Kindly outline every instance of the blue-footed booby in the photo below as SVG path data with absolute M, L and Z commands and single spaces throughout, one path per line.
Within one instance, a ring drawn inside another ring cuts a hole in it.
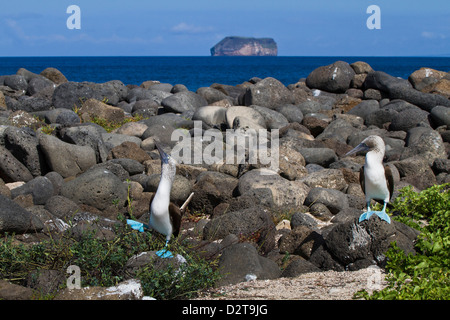
M 385 145 L 383 140 L 380 136 L 371 135 L 363 140 L 360 144 L 346 154 L 346 156 L 362 151 L 367 151 L 365 158 L 365 164 L 360 170 L 360 184 L 365 194 L 365 198 L 367 207 L 367 211 L 360 216 L 359 221 L 368 220 L 374 213 L 382 219 L 390 223 L 390 218 L 386 213 L 385 209 L 393 193 L 394 183 L 393 177 L 390 167 L 382 165 L 385 152 Z M 384 202 L 382 211 L 372 211 L 370 208 L 370 202 L 372 199 Z
M 156 252 L 157 255 L 162 258 L 169 258 L 173 257 L 172 253 L 166 249 L 172 235 L 176 238 L 180 232 L 182 212 L 176 205 L 170 202 L 170 197 L 172 185 L 176 174 L 176 161 L 166 153 L 157 143 L 156 145 L 161 158 L 161 178 L 156 192 L 150 200 L 150 213 L 149 226 L 133 220 L 127 220 L 127 223 L 134 229 L 144 232 L 144 227 L 155 230 L 160 233 L 166 236 L 166 240 L 165 247 L 161 250 Z

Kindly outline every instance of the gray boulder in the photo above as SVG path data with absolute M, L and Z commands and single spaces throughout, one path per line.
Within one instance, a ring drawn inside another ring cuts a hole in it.
M 326 246 L 331 255 L 341 264 L 352 270 L 359 269 L 359 266 L 366 266 L 372 264 L 376 264 L 381 267 L 385 267 L 386 259 L 385 253 L 394 240 L 406 253 L 413 252 L 413 242 L 417 236 L 418 232 L 398 222 L 394 221 L 389 224 L 375 216 L 370 219 L 359 223 L 357 218 L 337 225 L 325 236 Z
M 297 107 L 301 110 L 304 115 L 317 113 L 321 111 L 323 109 L 323 105 L 319 102 L 315 100 L 307 100 L 298 105 Z
M 205 98 L 193 92 L 189 91 L 183 91 L 172 95 L 162 100 L 161 104 L 167 112 L 182 113 L 186 111 L 194 111 L 203 106 L 209 105 Z
M 150 126 L 146 129 L 141 137 L 143 141 L 144 140 L 150 138 L 154 138 L 154 140 L 158 141 L 163 144 L 173 147 L 179 140 L 172 140 L 172 135 L 175 131 L 184 138 L 186 138 L 190 136 L 188 131 L 183 128 L 177 130 L 177 128 L 169 124 L 155 124 Z
M 66 82 L 59 85 L 54 91 L 52 99 L 52 103 L 55 108 L 64 108 L 72 110 L 76 107 L 79 108 L 82 106 L 82 102 L 90 98 L 96 97 L 94 91 L 91 87 L 84 83 L 70 82 Z M 102 98 L 98 97 L 101 102 Z
M 31 194 L 33 198 L 33 203 L 36 205 L 44 205 L 49 198 L 53 196 L 54 191 L 52 182 L 48 178 L 41 176 L 39 176 L 30 181 L 23 185 L 18 187 L 11 190 L 11 197 L 14 198 L 20 195 L 24 195 Z
M 405 141 L 406 143 L 406 147 L 402 154 L 402 160 L 412 156 L 419 155 L 427 160 L 430 167 L 436 158 L 446 158 L 446 151 L 444 143 L 439 133 L 431 128 L 419 126 L 420 127 L 415 127 L 409 130 Z
M 275 207 L 289 208 L 290 207 L 297 207 L 303 203 L 309 191 L 309 187 L 300 181 L 290 181 L 280 176 L 274 172 L 263 168 L 264 169 L 254 169 L 245 173 L 245 174 L 240 177 L 238 185 L 239 193 L 242 195 L 253 192 L 254 196 L 259 199 L 263 203 L 268 203 Z
M 429 124 L 428 116 L 429 118 L 429 113 L 419 108 L 414 108 L 412 109 L 407 109 L 400 112 L 393 117 L 389 129 L 391 131 L 407 131 L 412 128 L 416 127 L 418 124 L 422 122 L 426 124 Z
M 218 126 L 220 127 L 221 125 L 226 123 L 226 116 L 227 108 L 218 106 L 205 106 L 197 109 L 194 113 L 192 120 L 199 120 L 210 126 Z
M 355 74 L 354 69 L 347 63 L 342 61 L 338 61 L 334 63 L 326 66 L 322 66 L 312 71 L 308 76 L 306 80 L 306 85 L 310 88 L 314 88 L 322 90 L 329 92 L 345 92 L 350 86 L 350 84 Z
M 60 193 L 61 187 L 64 183 L 64 178 L 58 173 L 54 171 L 52 171 L 48 173 L 44 176 L 47 178 L 52 182 L 54 191 L 54 195 L 58 195 Z
M 450 109 L 449 107 L 441 106 L 435 106 L 431 111 L 431 117 L 436 126 L 440 126 L 445 125 L 450 128 Z
M 280 253 L 288 253 L 292 254 L 299 255 L 306 259 L 309 259 L 311 255 L 323 242 L 322 236 L 318 233 L 303 225 L 295 228 L 289 233 L 280 238 L 279 243 L 279 247 Z
M 305 273 L 318 272 L 323 271 L 310 262 L 306 260 L 302 259 L 295 259 L 284 269 L 281 275 L 281 277 L 285 277 L 292 278 L 297 277 Z
M 234 284 L 256 278 L 261 280 L 270 279 L 275 279 L 281 276 L 281 272 L 277 264 L 271 260 L 258 255 L 256 248 L 248 243 L 237 243 L 225 249 L 219 260 L 219 271 L 223 276 L 218 282 L 218 286 Z
M 58 195 L 56 195 L 51 197 L 46 201 L 45 205 L 45 209 L 47 210 L 54 216 L 61 219 L 66 218 L 72 218 L 81 208 L 73 201 L 65 197 Z
M 95 152 L 90 146 L 80 146 L 64 142 L 53 136 L 41 133 L 39 136 L 39 143 L 47 161 L 50 170 L 55 171 L 62 175 L 65 178 L 76 175 L 86 170 L 96 164 L 96 157 Z
M 113 106 L 117 105 L 127 91 L 125 86 L 119 81 L 112 81 L 100 84 L 88 82 L 65 82 L 58 86 L 54 91 L 52 99 L 52 105 L 56 108 L 64 108 L 72 110 L 73 109 L 82 107 L 83 103 L 91 98 L 100 101 L 104 101 L 108 104 Z
M 363 85 L 366 89 L 373 88 L 387 93 L 390 99 L 401 99 L 413 104 L 428 112 L 430 112 L 436 105 L 450 106 L 450 100 L 449 100 L 443 96 L 439 95 L 421 92 L 413 88 L 409 81 L 397 78 L 380 71 L 376 71 L 368 74 Z
M 338 158 L 336 154 L 333 149 L 327 148 L 303 148 L 298 150 L 302 155 L 304 158 L 306 162 L 306 164 L 317 164 L 324 167 L 327 167 L 332 163 L 338 160 Z
M 53 124 L 70 125 L 75 124 L 79 124 L 80 122 L 80 118 L 74 111 L 67 109 L 62 108 L 58 109 L 54 109 L 44 112 L 43 113 L 44 120 L 48 123 Z
M 129 103 L 133 103 L 137 101 L 146 100 L 148 100 L 153 101 L 159 105 L 160 105 L 162 101 L 166 98 L 171 96 L 172 94 L 164 91 L 156 90 L 149 90 L 139 87 L 130 90 L 127 95 L 126 99 Z
M 206 100 L 209 105 L 213 103 L 224 99 L 230 101 L 230 103 L 232 103 L 232 99 L 227 95 L 221 91 L 211 87 L 201 87 L 195 92 L 204 98 Z
M 97 163 L 106 161 L 108 154 L 108 150 L 104 142 L 101 133 L 93 126 L 87 125 L 85 126 L 76 126 L 63 128 L 59 133 L 62 140 L 68 143 L 73 144 L 79 146 L 87 146 L 91 148 L 95 151 L 96 159 Z
M 37 97 L 33 96 L 34 97 L 23 96 L 18 99 L 18 103 L 13 105 L 10 109 L 14 111 L 20 110 L 32 113 L 36 112 L 45 111 L 51 109 L 51 102 L 49 99 Z
M 33 176 L 38 176 L 46 172 L 45 160 L 42 153 L 39 151 L 38 142 L 35 132 L 28 127 L 21 128 L 15 127 L 7 127 L 4 132 L 5 146 L 17 160 L 24 164 Z
M 56 86 L 54 83 L 48 79 L 42 76 L 37 75 L 37 76 L 28 81 L 27 94 L 31 96 L 43 90 L 48 87 L 52 88 Z
M 140 174 L 144 172 L 145 170 L 145 166 L 136 160 L 132 159 L 124 158 L 116 158 L 118 159 L 114 159 L 110 160 L 110 162 L 120 164 L 129 174 L 130 175 Z
M 377 110 L 367 115 L 365 119 L 365 125 L 368 126 L 374 125 L 380 128 L 384 128 L 384 124 L 392 122 L 393 118 L 397 116 L 398 112 L 392 109 L 387 109 L 384 108 Z
M 22 90 L 26 91 L 28 86 L 27 80 L 26 80 L 24 76 L 20 75 L 9 75 L 4 78 L 4 85 L 9 87 L 14 90 L 19 91 L 17 90 Z
M 287 105 L 282 105 L 277 108 L 276 110 L 284 116 L 290 123 L 295 122 L 302 123 L 304 116 L 302 111 L 298 106 L 290 104 L 285 104 Z
M 115 147 L 120 146 L 122 143 L 127 142 L 132 142 L 139 146 L 140 146 L 142 141 L 141 139 L 137 137 L 124 134 L 112 133 L 108 133 L 104 132 L 106 133 L 101 133 L 102 138 L 108 151 L 108 152 Z
M 312 188 L 308 194 L 303 205 L 310 206 L 316 203 L 321 203 L 325 205 L 329 209 L 331 213 L 336 214 L 340 211 L 348 207 L 349 206 L 347 196 L 342 192 L 337 190 L 331 189 L 322 188 L 318 187 L 319 188 Z
M 181 84 L 176 84 L 172 87 L 171 92 L 171 93 L 175 94 L 176 93 L 184 91 L 189 91 L 187 87 L 185 85 Z
M 5 146 L 0 145 L 0 178 L 3 179 L 6 183 L 19 181 L 23 181 L 27 182 L 33 179 L 33 176 L 27 168 L 27 167 L 14 157 L 12 153 L 4 147 Z
M 338 169 L 323 169 L 323 170 L 310 173 L 306 177 L 299 179 L 304 183 L 311 188 L 315 188 L 320 187 L 329 189 L 342 190 L 346 188 L 347 184 L 344 177 L 343 171 Z
M 226 213 L 214 218 L 207 223 L 203 230 L 203 239 L 211 241 L 220 239 L 224 239 L 228 235 L 233 234 L 247 241 L 254 241 L 263 252 L 270 252 L 275 246 L 275 226 L 272 220 L 271 215 L 267 208 L 260 206 L 255 206 L 253 207 Z
M 263 117 L 265 120 L 266 125 L 264 126 L 270 129 L 279 129 L 289 124 L 289 122 L 284 115 L 279 112 L 276 111 L 265 107 L 253 105 L 249 107 L 254 109 L 260 113 Z
M 233 128 L 234 123 L 236 118 L 245 118 L 251 121 L 250 122 L 256 124 L 252 127 L 257 128 L 266 128 L 266 121 L 262 114 L 253 108 L 242 106 L 234 106 L 226 109 L 226 120 L 229 128 Z
M 118 177 L 121 181 L 125 181 L 130 178 L 130 176 L 128 172 L 118 163 L 114 163 L 110 160 L 105 162 L 94 165 L 87 170 L 88 171 L 92 170 L 101 169 L 106 170 L 111 172 Z
M 415 187 L 420 190 L 423 190 L 430 187 L 436 183 L 436 178 L 431 168 L 428 160 L 423 157 L 419 155 L 417 155 L 398 161 L 394 161 L 393 164 L 398 170 L 402 182 L 405 182 Z
M 127 188 L 118 177 L 109 171 L 104 169 L 99 168 L 97 169 L 90 170 L 80 175 L 76 178 L 68 182 L 62 187 L 61 194 L 63 196 L 70 199 L 76 203 L 89 205 L 102 211 L 111 208 L 115 203 L 122 207 L 127 199 Z
M 294 103 L 293 97 L 291 92 L 281 82 L 274 78 L 268 77 L 247 88 L 244 97 L 244 101 L 246 106 L 255 105 L 266 107 L 270 109 L 275 109 L 279 106 L 286 104 Z
M 367 74 L 367 76 L 364 82 L 364 89 L 376 89 L 388 93 L 395 87 L 412 88 L 411 84 L 406 80 L 394 77 L 384 72 L 380 71 L 375 71 Z
M 29 212 L 13 201 L 0 194 L 0 234 L 7 232 L 20 234 L 28 232 L 40 232 L 44 227 L 43 223 L 36 217 Z
M 305 226 L 311 229 L 317 228 L 317 224 L 316 220 L 309 215 L 305 213 L 301 212 L 297 212 L 292 215 L 290 223 L 291 223 L 291 229 L 295 229 L 299 226 Z
M 365 120 L 368 115 L 380 109 L 379 102 L 376 100 L 363 100 L 363 101 L 354 107 L 349 111 L 346 113 L 349 114 L 355 115 L 359 116 Z
M 194 196 L 191 201 L 190 205 L 193 210 L 203 210 L 208 213 L 212 213 L 214 208 L 221 203 L 229 201 L 232 197 L 238 185 L 238 179 L 229 175 L 219 172 L 207 171 L 198 175 L 196 182 L 192 190 L 194 192 Z
M 334 139 L 339 141 L 345 143 L 349 135 L 355 132 L 356 126 L 349 121 L 339 118 L 334 120 L 325 128 L 323 132 L 316 137 L 318 139 Z

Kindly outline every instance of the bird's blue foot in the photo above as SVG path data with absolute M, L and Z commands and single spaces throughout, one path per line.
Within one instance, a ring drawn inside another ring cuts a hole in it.
M 127 219 L 127 224 L 133 229 L 137 230 L 141 232 L 144 232 L 144 224 L 136 221 L 134 220 Z
M 390 218 L 385 211 L 367 211 L 360 215 L 359 222 L 361 222 L 364 220 L 369 220 L 370 217 L 374 214 L 375 214 L 381 219 L 385 221 L 390 224 L 391 222 Z
M 173 258 L 173 254 L 167 249 L 167 247 L 169 240 L 167 240 L 163 249 L 158 251 L 155 253 L 158 257 L 163 258 Z
M 173 254 L 167 248 L 168 243 L 169 245 L 169 240 L 166 240 L 166 245 L 160 250 L 155 252 L 155 254 L 159 257 L 164 259 L 167 258 L 173 258 Z
M 158 251 L 155 253 L 158 257 L 163 258 L 173 258 L 173 255 L 168 249 L 164 248 L 163 249 Z

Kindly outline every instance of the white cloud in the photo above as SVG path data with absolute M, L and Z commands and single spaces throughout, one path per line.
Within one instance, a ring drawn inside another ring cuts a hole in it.
M 180 23 L 172 27 L 170 30 L 175 33 L 190 34 L 194 34 L 205 33 L 210 32 L 214 30 L 214 28 L 210 26 L 198 26 L 190 24 L 183 22 Z
M 444 34 L 440 33 L 436 33 L 427 31 L 423 31 L 421 34 L 422 37 L 428 39 L 444 39 L 447 37 Z
M 51 41 L 49 42 L 58 41 L 67 41 L 67 38 L 65 36 L 58 34 L 42 35 L 36 36 L 38 35 L 30 35 L 25 32 L 17 21 L 13 19 L 6 19 L 5 22 L 6 25 L 11 32 L 11 34 L 15 35 L 16 38 L 22 41 L 28 42 L 37 41 Z

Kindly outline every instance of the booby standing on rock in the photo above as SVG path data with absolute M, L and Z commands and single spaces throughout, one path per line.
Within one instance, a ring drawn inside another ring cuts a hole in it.
M 362 151 L 367 151 L 365 158 L 365 164 L 360 171 L 360 184 L 365 194 L 365 198 L 367 206 L 367 212 L 365 212 L 360 216 L 359 221 L 368 220 L 374 213 L 382 219 L 390 223 L 390 218 L 385 211 L 387 205 L 393 193 L 394 184 L 392 172 L 388 166 L 383 166 L 383 160 L 385 152 L 385 145 L 383 139 L 378 136 L 373 135 L 366 138 L 357 146 L 346 154 L 346 156 Z M 383 207 L 382 211 L 372 211 L 370 208 L 370 203 L 371 199 L 383 201 Z
M 181 210 L 174 204 L 170 202 L 170 195 L 172 186 L 176 172 L 176 162 L 173 158 L 166 154 L 160 146 L 156 144 L 158 150 L 161 158 L 161 178 L 156 192 L 152 197 L 150 201 L 150 218 L 148 226 L 142 223 L 132 220 L 127 220 L 127 223 L 134 229 L 144 232 L 144 227 L 153 229 L 166 236 L 165 248 L 155 253 L 162 258 L 169 258 L 173 257 L 172 253 L 166 248 L 171 238 L 172 233 L 176 237 L 179 233 L 181 225 Z

